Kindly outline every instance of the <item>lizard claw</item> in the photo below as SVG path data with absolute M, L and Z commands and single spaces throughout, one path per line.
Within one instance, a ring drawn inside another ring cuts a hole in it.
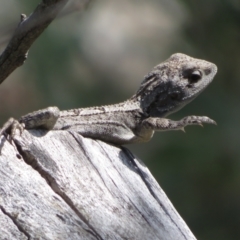
M 217 122 L 213 120 L 212 119 L 212 124 L 217 125 Z
M 182 132 L 186 133 L 185 129 L 184 128 L 184 127 L 179 130 L 184 131 Z
M 18 132 L 20 132 L 20 136 L 21 135 L 23 131 L 25 126 L 24 123 L 20 123 L 16 120 L 14 118 L 10 118 L 3 126 L 1 130 L 0 131 L 0 136 L 4 134 L 8 134 L 10 136 L 10 140 L 12 140 L 17 134 L 18 136 Z

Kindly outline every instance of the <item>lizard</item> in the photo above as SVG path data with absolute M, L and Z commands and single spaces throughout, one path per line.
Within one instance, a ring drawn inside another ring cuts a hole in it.
M 217 66 L 210 62 L 204 60 L 193 58 L 180 52 L 172 55 L 165 61 L 153 68 L 144 78 L 137 92 L 126 101 L 119 103 L 110 105 L 76 109 L 60 111 L 58 107 L 50 107 L 30 113 L 21 117 L 18 121 L 12 118 L 8 120 L 0 131 L 0 134 L 9 134 L 13 139 L 17 131 L 21 134 L 24 129 L 36 129 L 40 128 L 48 130 L 64 130 L 77 132 L 84 137 L 101 140 L 114 145 L 123 145 L 133 143 L 147 142 L 151 139 L 155 131 L 184 130 L 187 125 L 217 124 L 216 122 L 208 117 L 204 116 L 187 116 L 176 122 L 165 117 L 179 110 L 198 96 L 212 81 L 217 71 Z

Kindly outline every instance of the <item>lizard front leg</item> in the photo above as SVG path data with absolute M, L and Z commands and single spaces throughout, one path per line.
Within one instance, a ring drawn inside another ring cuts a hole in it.
M 150 117 L 146 119 L 142 122 L 142 126 L 147 129 L 150 129 L 156 131 L 161 131 L 176 130 L 180 130 L 184 131 L 184 129 L 186 126 L 193 125 L 198 125 L 203 126 L 201 125 L 205 123 L 210 124 L 215 124 L 217 123 L 213 120 L 205 116 L 188 116 L 178 121 L 174 121 L 169 119 L 162 118 L 158 118 Z

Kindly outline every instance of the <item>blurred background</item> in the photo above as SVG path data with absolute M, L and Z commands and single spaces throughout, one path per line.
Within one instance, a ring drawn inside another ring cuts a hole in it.
M 179 112 L 170 117 L 176 120 L 188 115 L 206 115 L 217 121 L 218 126 L 190 127 L 186 128 L 186 134 L 180 131 L 159 133 L 148 143 L 129 146 L 133 153 L 143 160 L 166 193 L 180 214 L 198 239 L 207 240 L 240 239 L 240 108 L 240 0 L 204 0 L 200 1 L 184 0 L 111 0 L 91 1 L 87 8 L 81 9 L 80 0 L 73 0 L 66 9 L 64 15 L 53 22 L 50 26 L 32 46 L 26 63 L 12 74 L 0 87 L 0 122 L 1 126 L 10 116 L 17 118 L 32 111 L 55 105 L 63 109 L 67 109 L 115 103 L 125 100 L 137 90 L 143 78 L 154 66 L 168 58 L 173 53 L 180 52 L 215 63 L 219 70 L 212 84 L 195 100 Z M 30 14 L 40 2 L 35 0 L 29 1 L 1 0 L 0 17 L 0 50 L 3 51 L 14 29 L 19 21 L 21 13 Z

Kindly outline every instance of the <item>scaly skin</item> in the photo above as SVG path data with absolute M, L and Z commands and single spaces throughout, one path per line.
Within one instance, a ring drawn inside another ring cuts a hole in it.
M 137 93 L 125 102 L 106 106 L 84 108 L 61 111 L 56 107 L 51 107 L 28 114 L 20 118 L 19 122 L 11 118 L 2 128 L 0 134 L 5 132 L 9 133 L 13 138 L 18 128 L 21 132 L 25 129 L 32 129 L 43 128 L 49 130 L 65 130 L 77 132 L 83 136 L 101 140 L 117 145 L 149 141 L 153 135 L 155 131 L 182 130 L 188 125 L 217 124 L 211 119 L 204 116 L 188 116 L 178 121 L 167 119 L 165 117 L 179 110 L 199 95 L 210 83 L 213 79 L 217 71 L 216 65 L 207 61 L 193 58 L 183 54 L 178 53 L 173 55 L 164 62 L 156 66 L 150 73 L 146 75 Z

